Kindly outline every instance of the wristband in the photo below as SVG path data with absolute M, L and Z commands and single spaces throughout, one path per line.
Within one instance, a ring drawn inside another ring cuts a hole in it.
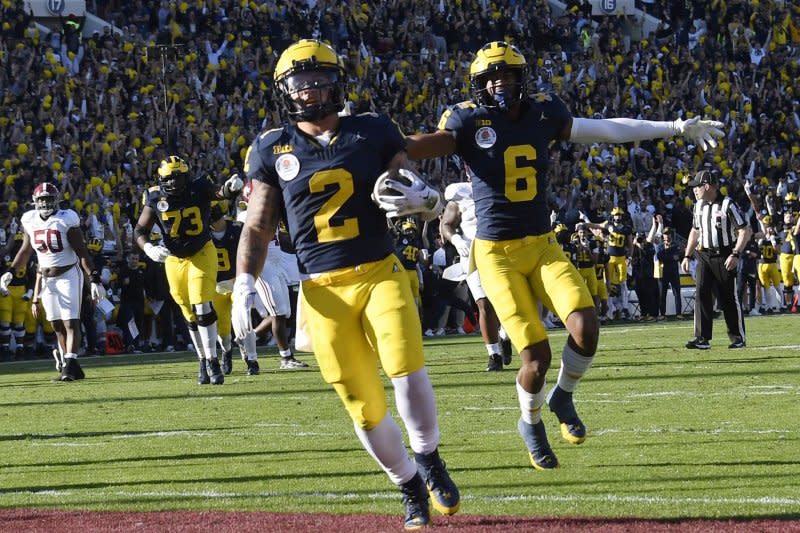
M 738 258 L 740 257 L 740 253 L 737 251 L 733 250 L 730 255 L 733 257 Z
M 683 259 L 692 260 L 693 258 L 693 256 L 687 255 L 683 257 L 685 258 Z
M 99 272 L 97 270 L 93 270 L 90 275 L 90 281 L 93 283 L 101 283 Z

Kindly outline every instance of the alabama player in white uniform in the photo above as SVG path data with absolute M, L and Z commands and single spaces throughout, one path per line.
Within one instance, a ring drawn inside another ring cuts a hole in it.
M 307 368 L 308 364 L 295 358 L 289 343 L 288 332 L 288 320 L 291 315 L 291 306 L 289 286 L 294 283 L 299 283 L 299 273 L 295 256 L 285 252 L 281 249 L 278 236 L 278 229 L 268 245 L 267 257 L 260 276 L 255 285 L 256 291 L 267 313 L 260 313 L 263 319 L 268 319 L 267 327 L 271 327 L 281 358 L 280 369 L 287 369 Z M 248 180 L 243 189 L 242 196 L 243 203 L 239 203 L 238 221 L 244 222 L 247 216 L 246 207 L 252 185 Z M 255 353 L 255 343 L 244 338 L 239 345 L 247 350 L 246 358 L 251 359 Z M 255 331 L 259 331 L 263 327 L 259 326 Z M 252 356 L 249 346 L 253 347 Z
M 105 292 L 100 284 L 99 273 L 95 269 L 86 247 L 80 228 L 80 221 L 76 212 L 70 209 L 58 209 L 60 192 L 55 185 L 45 182 L 38 185 L 33 192 L 34 209 L 28 211 L 20 218 L 24 232 L 23 243 L 7 272 L 0 276 L 0 291 L 6 292 L 10 282 L 17 270 L 27 265 L 32 253 L 36 252 L 39 267 L 32 300 L 34 317 L 39 313 L 36 303 L 40 300 L 47 320 L 51 322 L 58 339 L 57 367 L 61 373 L 60 381 L 72 381 L 84 378 L 84 373 L 77 360 L 77 353 L 81 343 L 80 320 L 84 281 L 84 273 L 91 278 L 91 298 L 97 302 L 105 297 Z
M 512 356 L 510 340 L 501 327 L 496 314 L 483 289 L 477 269 L 470 273 L 469 268 L 471 244 L 476 235 L 477 221 L 472 193 L 472 186 L 470 182 L 452 183 L 446 187 L 444 195 L 448 203 L 442 216 L 440 227 L 443 238 L 452 244 L 460 255 L 461 276 L 465 275 L 469 289 L 479 309 L 479 321 L 481 332 L 489 356 L 487 371 L 499 371 L 506 365 L 511 364 Z

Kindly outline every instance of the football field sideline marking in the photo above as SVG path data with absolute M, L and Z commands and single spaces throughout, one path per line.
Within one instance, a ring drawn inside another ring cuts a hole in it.
M 800 498 L 766 496 L 745 498 L 711 497 L 695 497 L 677 498 L 653 496 L 606 494 L 602 495 L 559 495 L 512 495 L 480 496 L 462 495 L 462 500 L 482 501 L 525 502 L 561 502 L 570 503 L 591 501 L 596 502 L 653 504 L 661 505 L 729 505 L 800 506 Z M 126 498 L 149 497 L 230 499 L 235 498 L 317 498 L 330 501 L 349 501 L 358 500 L 365 497 L 372 500 L 394 500 L 398 498 L 397 492 L 382 492 L 366 494 L 321 492 L 279 492 L 275 491 L 253 492 L 193 491 L 98 491 L 94 490 L 80 491 L 65 491 L 49 489 L 41 491 L 11 491 L 3 493 L 8 495 L 37 496 L 60 498 L 67 496 L 91 494 L 99 497 L 106 496 L 114 496 Z

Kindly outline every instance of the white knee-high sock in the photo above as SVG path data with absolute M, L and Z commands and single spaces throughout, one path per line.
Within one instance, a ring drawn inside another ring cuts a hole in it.
M 545 401 L 545 391 L 546 381 L 537 393 L 531 393 L 525 390 L 520 383 L 516 380 L 516 386 L 521 412 L 521 418 L 527 423 L 532 425 L 538 423 L 541 419 L 541 409 Z
M 230 334 L 223 336 L 218 336 L 218 341 L 224 352 L 229 352 L 232 348 L 232 338 Z
M 204 354 L 206 359 L 212 359 L 217 357 L 217 323 L 215 320 L 212 324 L 205 326 L 198 325 L 198 331 Z
M 242 359 L 251 360 L 257 360 L 256 343 L 256 338 L 255 334 L 251 331 L 247 336 L 239 341 L 237 341 Z
M 375 428 L 368 430 L 355 426 L 356 434 L 366 450 L 387 474 L 393 483 L 400 485 L 410 480 L 417 472 L 417 466 L 410 458 L 405 447 L 400 429 L 388 412 L 384 418 Z
M 205 352 L 202 345 L 199 332 L 200 331 L 189 328 L 188 331 L 195 351 L 199 359 L 205 359 Z
M 440 437 L 434 393 L 426 369 L 423 368 L 409 375 L 392 379 L 397 410 L 405 425 L 409 436 L 409 445 L 415 453 L 428 454 L 436 450 Z

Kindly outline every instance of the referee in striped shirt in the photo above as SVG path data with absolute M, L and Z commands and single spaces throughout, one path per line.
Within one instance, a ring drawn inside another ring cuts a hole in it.
M 719 191 L 718 171 L 700 170 L 688 184 L 693 189 L 697 202 L 694 209 L 693 226 L 689 236 L 682 268 L 688 272 L 689 262 L 696 250 L 696 292 L 694 314 L 694 338 L 685 344 L 688 349 L 709 349 L 712 336 L 714 296 L 716 291 L 723 313 L 730 342 L 729 349 L 743 348 L 746 343 L 744 320 L 736 288 L 739 257 L 753 233 L 734 202 Z

